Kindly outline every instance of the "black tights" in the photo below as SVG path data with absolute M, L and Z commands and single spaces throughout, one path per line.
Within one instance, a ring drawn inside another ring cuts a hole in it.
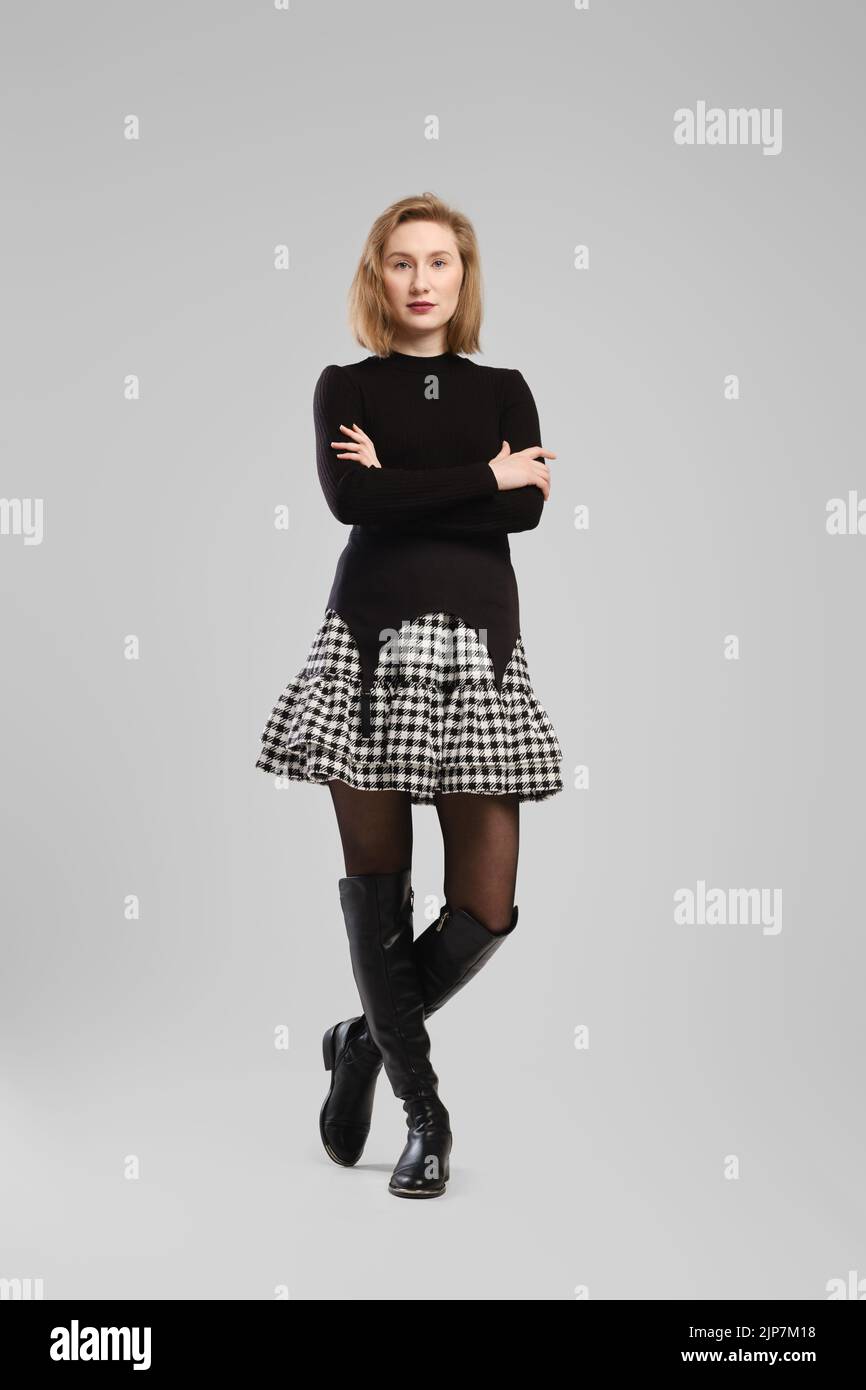
M 485 795 L 470 793 L 437 794 L 435 803 L 443 838 L 445 899 L 452 909 L 464 909 L 495 933 L 510 926 L 515 893 L 519 842 L 519 800 L 515 794 Z M 397 791 L 371 791 L 354 788 L 334 778 L 329 783 L 342 843 L 346 875 L 396 872 L 411 865 L 413 845 L 412 803 L 408 793 Z

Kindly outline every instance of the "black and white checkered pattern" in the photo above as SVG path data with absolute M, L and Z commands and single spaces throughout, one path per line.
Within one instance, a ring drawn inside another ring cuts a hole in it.
M 520 800 L 544 800 L 563 789 L 560 766 L 563 755 L 552 722 L 533 692 L 522 641 L 519 636 L 504 673 L 501 694 L 496 689 L 492 662 L 476 631 L 451 612 L 428 613 L 403 624 L 398 640 L 382 647 L 370 699 L 371 736 L 361 738 L 361 669 L 357 644 L 342 618 L 328 607 L 304 666 L 279 697 L 262 734 L 262 748 L 256 767 L 293 780 L 323 783 L 335 777 L 355 787 L 373 790 L 395 789 L 410 792 L 413 804 L 433 803 L 438 792 L 516 793 Z

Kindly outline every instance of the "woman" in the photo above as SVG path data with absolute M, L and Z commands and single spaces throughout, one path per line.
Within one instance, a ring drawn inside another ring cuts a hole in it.
M 478 248 L 471 223 L 430 193 L 392 204 L 373 224 L 351 287 L 349 320 L 356 339 L 375 355 L 323 370 L 313 394 L 318 476 L 331 512 L 352 530 L 340 558 L 322 622 L 303 668 L 280 696 L 263 732 L 258 767 L 288 778 L 329 785 L 346 865 L 339 889 L 354 976 L 365 1013 L 329 1027 L 322 1046 L 331 1084 L 320 1114 L 320 1133 L 328 1155 L 343 1166 L 358 1162 L 369 1132 L 376 1079 L 382 1066 L 407 1115 L 408 1136 L 388 1187 L 398 1197 L 435 1197 L 445 1192 L 452 1139 L 448 1113 L 439 1095 L 425 1019 L 472 979 L 515 927 L 520 801 L 545 799 L 562 790 L 560 745 L 550 719 L 533 692 L 519 627 L 518 596 L 507 533 L 536 528 L 550 490 L 549 451 L 541 448 L 536 405 L 520 371 L 479 365 L 458 354 L 479 351 L 481 296 Z M 444 905 L 437 920 L 413 942 L 412 804 L 435 804 L 444 841 Z

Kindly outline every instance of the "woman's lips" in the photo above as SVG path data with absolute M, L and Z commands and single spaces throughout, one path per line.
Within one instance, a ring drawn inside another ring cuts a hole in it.
M 426 313 L 436 306 L 428 303 L 418 303 L 416 304 L 411 304 L 408 306 L 412 312 L 419 313 Z

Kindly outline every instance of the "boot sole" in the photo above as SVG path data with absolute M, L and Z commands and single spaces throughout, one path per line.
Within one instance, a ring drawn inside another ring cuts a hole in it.
M 431 1191 L 404 1189 L 400 1189 L 389 1186 L 388 1191 L 393 1195 L 400 1197 L 429 1199 L 439 1197 L 446 1194 L 446 1186 L 436 1190 Z

